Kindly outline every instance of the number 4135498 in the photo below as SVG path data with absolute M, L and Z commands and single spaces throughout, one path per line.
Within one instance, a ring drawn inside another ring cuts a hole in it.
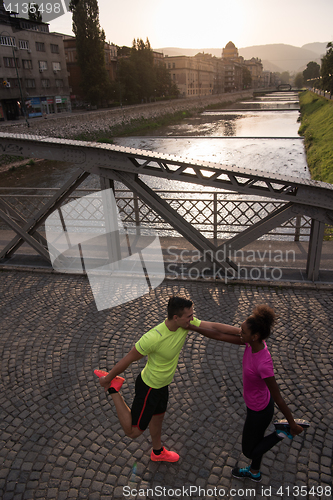
M 304 486 L 295 486 L 291 487 L 287 486 L 285 487 L 281 486 L 277 491 L 277 495 L 284 497 L 294 496 L 295 497 L 305 497 L 309 495 L 316 497 L 331 497 L 332 493 L 332 486 L 313 486 L 309 489 L 308 487 Z
M 23 3 L 21 4 L 9 2 L 9 3 L 4 2 L 4 7 L 7 12 L 14 12 L 22 14 L 26 14 L 30 13 L 34 14 L 38 12 L 42 14 L 44 13 L 51 14 L 51 13 L 60 14 L 61 12 L 61 4 L 57 2 L 53 3 L 50 2 L 38 4 L 33 2 L 31 3 Z

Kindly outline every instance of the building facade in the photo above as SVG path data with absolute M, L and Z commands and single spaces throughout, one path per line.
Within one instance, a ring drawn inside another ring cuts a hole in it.
M 243 68 L 241 63 L 231 60 L 222 60 L 224 68 L 225 77 L 224 78 L 224 92 L 229 92 L 238 91 L 243 89 Z
M 243 56 L 239 56 L 238 50 L 231 40 L 222 51 L 222 60 L 225 66 L 225 91 L 229 92 L 237 90 L 241 90 L 244 88 L 243 77 L 243 68 L 247 68 L 251 75 L 252 82 L 251 87 L 254 88 L 259 88 L 264 86 L 263 71 L 263 66 L 260 59 L 256 58 L 253 58 L 249 60 L 244 60 Z
M 192 97 L 207 96 L 222 92 L 223 86 L 223 76 L 224 74 L 223 67 L 219 60 L 210 54 L 198 53 L 195 57 L 183 56 L 165 56 L 165 63 L 166 67 L 170 72 L 172 81 L 176 84 L 180 92 L 180 97 Z
M 259 88 L 267 84 L 267 77 L 263 78 L 263 66 L 261 62 L 258 58 L 253 58 L 248 61 L 238 54 L 238 50 L 231 40 L 222 51 L 222 58 L 213 57 L 211 54 L 199 53 L 193 57 L 185 56 L 164 56 L 165 64 L 171 75 L 172 80 L 177 86 L 180 92 L 180 97 L 193 97 L 204 96 L 243 90 L 247 84 L 243 78 L 245 68 L 249 70 L 252 79 L 251 88 Z
M 61 35 L 49 32 L 48 24 L 41 22 L 28 20 L 9 13 L 1 5 L 0 10 L 0 80 L 1 84 L 0 91 L 0 120 L 16 120 L 25 114 L 29 118 L 67 111 L 71 111 L 68 77 L 64 50 Z
M 263 66 L 260 59 L 256 58 L 252 58 L 249 60 L 245 60 L 244 63 L 245 66 L 249 71 L 251 75 L 252 81 L 252 88 L 257 89 L 257 88 L 261 88 L 265 86 L 266 80 L 264 77 L 263 72 Z

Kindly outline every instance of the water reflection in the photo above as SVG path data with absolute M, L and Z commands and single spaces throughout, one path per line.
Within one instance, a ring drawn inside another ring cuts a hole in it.
M 270 101 L 264 102 L 252 101 L 242 102 L 234 105 L 234 109 L 245 109 L 249 108 L 254 109 L 259 109 L 263 110 L 268 109 L 274 109 L 276 108 L 280 110 L 287 109 L 299 109 L 299 101 L 281 101 L 275 100 L 277 101 Z
M 200 116 L 191 118 L 184 123 L 161 128 L 155 135 L 136 137 L 118 138 L 114 141 L 117 145 L 175 155 L 184 158 L 208 161 L 262 171 L 304 178 L 310 178 L 302 139 L 298 136 L 298 121 L 299 113 L 297 109 L 288 109 L 288 106 L 298 107 L 297 94 L 281 92 L 258 97 L 253 100 L 234 103 L 227 109 L 208 111 L 203 112 Z M 153 187 L 163 189 L 170 188 L 170 182 L 151 178 L 148 183 Z M 192 185 L 187 189 L 193 189 Z
M 191 118 L 185 123 L 167 127 L 159 131 L 158 135 L 167 136 L 187 136 L 242 137 L 278 137 L 299 138 L 298 133 L 299 125 L 297 121 L 299 115 L 298 111 L 285 111 L 282 113 L 275 111 L 259 112 L 242 110 L 222 111 L 207 111 L 203 113 L 198 117 Z

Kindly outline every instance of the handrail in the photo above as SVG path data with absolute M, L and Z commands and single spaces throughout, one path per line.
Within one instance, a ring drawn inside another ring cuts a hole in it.
M 246 228 L 251 226 L 254 220 L 260 220 L 260 214 L 250 219 L 246 214 L 247 209 L 253 211 L 251 205 L 256 204 L 266 215 L 265 206 L 277 208 L 284 202 L 262 198 L 252 198 L 236 197 L 234 192 L 200 191 L 186 191 L 186 199 L 180 197 L 180 191 L 159 189 L 159 193 L 165 201 L 171 204 L 177 200 L 181 200 L 183 204 L 191 205 L 186 209 L 185 218 L 191 215 L 191 222 L 194 226 L 199 227 L 201 232 L 216 240 L 223 235 L 238 234 Z M 156 230 L 165 233 L 174 233 L 173 229 L 156 214 L 152 215 L 151 211 L 145 215 L 139 208 L 144 205 L 129 189 L 115 188 L 115 195 L 118 202 L 118 208 L 125 221 L 135 223 L 139 220 L 142 226 L 148 224 Z M 6 187 L 0 189 L 0 198 L 7 200 L 38 200 L 40 205 L 43 200 L 51 198 L 51 193 L 56 192 L 58 188 L 28 188 Z M 289 231 L 275 230 L 273 236 L 281 236 L 298 241 L 300 237 L 308 239 L 310 232 L 310 217 L 295 217 L 282 226 Z M 100 190 L 93 188 L 78 188 L 69 196 L 67 201 L 78 197 L 82 193 L 95 193 Z M 209 202 L 210 206 L 205 206 L 202 210 L 198 210 L 196 218 L 191 212 L 192 204 L 203 202 Z M 240 217 L 243 221 L 233 215 L 233 211 L 238 210 L 239 206 L 245 206 Z M 229 208 L 223 224 L 219 215 L 228 204 Z M 126 205 L 128 212 L 121 205 L 121 201 L 128 201 L 133 203 Z M 40 194 L 19 194 L 23 191 L 36 192 Z M 29 208 L 25 206 L 20 212 L 24 217 L 24 211 L 28 212 Z M 219 199 L 220 195 L 233 197 L 229 198 Z M 234 217 L 234 223 L 227 222 L 227 220 Z M 188 199 L 187 195 L 196 195 Z M 171 196 L 177 194 L 177 199 Z M 197 220 L 203 216 L 203 221 Z M 17 202 L 12 205 L 17 207 Z

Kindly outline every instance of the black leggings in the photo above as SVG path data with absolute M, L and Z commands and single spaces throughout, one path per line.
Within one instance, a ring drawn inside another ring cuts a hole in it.
M 247 409 L 247 415 L 243 430 L 242 445 L 242 450 L 244 455 L 252 460 L 251 467 L 254 470 L 259 470 L 262 458 L 264 454 L 281 440 L 275 432 L 264 437 L 265 431 L 269 425 L 273 417 L 274 411 L 274 402 L 272 398 L 265 409 L 260 411 L 254 411 L 248 408 Z

